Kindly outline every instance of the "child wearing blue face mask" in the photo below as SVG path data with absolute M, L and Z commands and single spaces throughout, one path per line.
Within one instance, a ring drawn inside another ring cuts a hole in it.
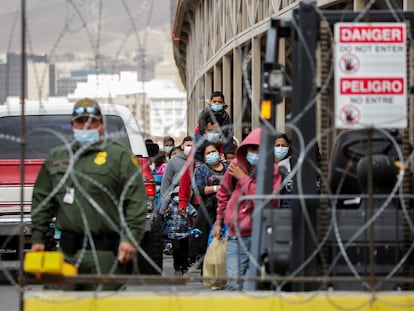
M 220 131 L 219 132 L 220 135 L 215 134 L 217 137 L 212 137 L 215 135 L 210 133 L 212 140 L 216 139 L 220 137 L 223 144 L 225 151 L 228 145 L 232 144 L 232 140 L 233 134 L 231 126 L 231 122 L 230 117 L 226 110 L 228 107 L 225 102 L 224 94 L 220 91 L 214 91 L 211 96 L 208 107 L 204 108 L 200 113 L 198 117 L 198 132 L 195 136 L 196 141 L 202 138 L 202 137 L 207 131 L 207 125 L 209 121 L 214 123 L 218 123 Z
M 187 273 L 189 266 L 188 256 L 189 248 L 189 239 L 191 231 L 191 226 L 193 219 L 197 217 L 197 210 L 190 204 L 184 209 L 178 209 L 178 189 L 176 188 L 171 193 L 171 201 L 164 213 L 165 220 L 167 224 L 166 229 L 168 238 L 172 245 L 173 264 L 176 276 L 181 276 Z
M 219 125 L 221 127 L 230 125 L 230 117 L 226 110 L 229 106 L 225 104 L 224 94 L 220 91 L 216 91 L 212 93 L 210 100 L 209 106 L 203 109 L 200 113 L 198 118 L 199 132 L 203 134 L 206 130 L 208 116 L 214 116 L 216 120 L 215 120 Z

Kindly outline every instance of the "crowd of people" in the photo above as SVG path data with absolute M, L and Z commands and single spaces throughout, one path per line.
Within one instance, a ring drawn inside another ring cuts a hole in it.
M 212 237 L 227 239 L 226 268 L 228 277 L 244 276 L 247 271 L 249 260 L 250 239 L 252 227 L 251 217 L 254 207 L 253 200 L 245 200 L 239 206 L 237 202 L 242 195 L 251 195 L 256 193 L 256 179 L 258 164 L 260 160 L 259 153 L 261 129 L 254 129 L 239 143 L 232 134 L 230 117 L 227 112 L 223 93 L 218 91 L 212 93 L 208 107 L 200 112 L 194 138 L 186 136 L 181 143 L 177 154 L 172 154 L 175 147 L 173 138 L 165 137 L 163 141 L 163 150 L 166 154 L 166 168 L 161 184 L 162 205 L 160 213 L 165 221 L 165 254 L 172 254 L 176 275 L 184 275 L 188 272 L 189 266 L 193 266 L 203 274 L 203 260 Z M 286 133 L 280 133 L 276 136 L 274 151 L 273 187 L 275 192 L 288 194 L 292 192 L 292 181 L 285 180 L 291 170 L 291 158 L 290 141 Z M 241 290 L 245 289 L 242 283 L 229 280 L 224 289 L 229 290 Z M 274 200 L 274 207 L 287 208 L 291 206 L 291 200 Z M 240 242 L 244 245 L 240 254 Z M 158 167 L 154 164 L 154 170 Z M 283 187 L 279 188 L 283 181 Z
M 200 112 L 194 137 L 188 135 L 177 145 L 173 137 L 165 136 L 162 142 L 162 150 L 152 160 L 152 172 L 157 185 L 156 207 L 163 222 L 164 255 L 172 255 L 175 274 L 181 276 L 187 274 L 190 266 L 195 266 L 203 274 L 203 260 L 212 238 L 227 239 L 226 256 L 226 271 L 227 277 L 245 276 L 249 263 L 249 252 L 251 241 L 254 200 L 239 200 L 242 195 L 252 195 L 256 193 L 256 179 L 259 160 L 261 129 L 255 129 L 249 132 L 240 143 L 233 135 L 230 117 L 226 110 L 227 106 L 222 92 L 217 91 L 212 93 L 208 106 Z M 103 130 L 103 120 L 98 104 L 94 101 L 84 101 L 75 105 L 72 123 L 75 139 L 79 143 L 74 147 L 79 148 L 98 139 Z M 273 186 L 274 192 L 287 193 L 292 192 L 292 183 L 286 179 L 291 169 L 291 157 L 290 142 L 286 134 L 281 133 L 276 136 L 274 151 Z M 136 231 L 132 233 L 138 241 L 141 234 L 145 215 L 145 200 L 140 200 L 145 195 L 140 174 L 133 175 L 133 161 L 127 166 L 121 166 L 122 172 L 116 173 L 136 180 L 136 187 L 128 187 L 128 192 L 117 196 L 128 195 L 131 216 L 126 219 Z M 63 176 L 54 170 L 55 162 L 67 157 L 65 147 L 62 152 L 58 150 L 53 153 L 42 168 L 33 195 L 34 206 L 45 200 L 53 188 Z M 107 260 L 109 265 L 116 253 L 121 264 L 116 269 L 126 271 L 124 265 L 132 260 L 137 251 L 136 245 L 131 244 L 129 236 L 121 237 L 120 245 L 112 246 L 109 253 L 107 249 L 103 249 L 105 256 L 113 256 Z M 44 207 L 34 217 L 33 242 L 32 251 L 44 250 L 44 236 L 46 220 L 53 216 L 54 211 L 51 203 L 49 210 Z M 67 178 L 66 193 L 59 204 L 71 204 L 74 187 Z M 106 144 L 105 149 L 111 148 L 111 154 L 117 154 L 121 157 L 128 156 L 128 152 L 117 145 Z M 231 280 L 225 285 L 224 290 L 245 290 L 243 282 L 238 282 Z M 104 180 L 109 190 L 115 193 L 120 189 L 117 180 Z M 291 206 L 291 201 L 282 199 L 272 201 L 275 208 Z M 71 257 L 71 249 L 63 244 L 66 257 L 73 261 L 78 260 Z M 100 268 L 104 273 L 114 268 L 103 264 Z M 66 226 L 65 219 L 66 215 L 58 215 L 58 220 Z M 85 162 L 90 152 L 80 153 L 80 161 L 84 156 Z M 90 262 L 97 262 L 91 253 L 83 256 L 91 256 Z M 89 206 L 92 214 L 93 202 L 84 202 Z M 79 224 L 84 221 L 83 214 L 79 214 Z M 71 241 L 72 237 L 66 237 L 63 241 Z M 98 222 L 92 222 L 92 226 L 101 224 Z M 103 151 L 93 146 L 92 150 Z

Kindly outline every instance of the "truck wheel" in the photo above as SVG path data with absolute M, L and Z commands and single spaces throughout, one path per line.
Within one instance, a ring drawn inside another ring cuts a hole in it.
M 163 250 L 162 227 L 162 223 L 160 219 L 156 218 L 153 222 L 150 231 L 145 232 L 144 236 L 141 242 L 141 246 L 147 254 L 159 268 L 162 271 L 163 259 Z M 138 268 L 140 274 L 160 274 L 140 253 L 138 256 Z

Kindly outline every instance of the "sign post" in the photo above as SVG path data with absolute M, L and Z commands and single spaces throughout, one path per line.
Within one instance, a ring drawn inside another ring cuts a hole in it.
M 407 124 L 407 98 L 406 27 L 404 23 L 335 23 L 335 127 L 352 129 L 369 127 L 384 128 L 405 128 Z

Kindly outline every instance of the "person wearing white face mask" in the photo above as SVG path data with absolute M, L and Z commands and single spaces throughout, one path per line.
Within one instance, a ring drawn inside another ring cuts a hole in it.
M 227 227 L 226 266 L 227 277 L 235 278 L 246 274 L 249 264 L 249 257 L 248 250 L 250 250 L 252 229 L 252 217 L 255 207 L 254 200 L 251 199 L 239 200 L 242 196 L 248 196 L 256 194 L 256 181 L 258 165 L 260 160 L 259 150 L 260 146 L 261 128 L 253 130 L 241 143 L 236 152 L 236 157 L 231 163 L 227 169 L 220 184 L 216 197 L 218 202 L 216 222 L 213 232 L 213 237 L 221 237 L 222 233 L 221 228 L 224 223 Z M 279 172 L 279 168 L 275 163 L 273 168 L 267 168 L 269 174 L 273 174 L 273 192 L 277 193 L 281 183 L 282 177 Z M 224 290 L 242 290 L 246 289 L 245 283 L 232 280 L 228 280 Z M 279 207 L 279 201 L 276 199 L 272 201 L 274 209 Z M 242 243 L 246 247 L 241 247 Z
M 198 125 L 196 131 L 195 141 L 198 142 L 203 136 L 207 131 L 208 122 L 218 123 L 218 131 L 220 134 L 221 143 L 222 143 L 224 147 L 224 151 L 226 151 L 228 145 L 232 144 L 233 136 L 232 126 L 230 116 L 226 110 L 228 106 L 225 102 L 224 94 L 220 91 L 214 91 L 211 95 L 210 100 L 207 107 L 202 110 L 199 114 L 198 119 Z M 218 139 L 213 137 L 212 137 L 212 139 Z
M 222 145 L 218 143 L 217 144 L 213 143 L 220 140 L 219 124 L 208 117 L 206 131 L 203 135 L 203 142 L 193 150 L 194 157 L 189 158 L 186 163 L 187 168 L 182 175 L 180 181 L 178 195 L 179 200 L 178 209 L 184 211 L 190 202 L 197 208 L 200 206 L 200 191 L 194 190 L 197 186 L 192 182 L 195 168 L 205 163 L 206 159 L 203 153 L 206 145 L 214 145 L 218 152 L 219 153 L 208 157 L 218 156 L 218 165 L 221 161 L 221 155 Z M 199 238 L 195 239 L 191 236 L 189 240 L 190 244 L 190 249 L 189 256 L 191 262 L 195 262 L 197 256 L 205 253 L 199 250 Z M 206 233 L 202 238 L 207 237 Z M 206 161 L 214 161 L 210 159 Z
M 74 140 L 80 144 L 83 145 L 91 144 L 99 140 L 104 133 L 104 125 L 102 121 L 102 118 L 98 104 L 94 101 L 90 100 L 83 100 L 75 104 L 71 123 L 73 132 Z M 83 102 L 86 105 L 82 106 Z M 93 114 L 94 110 L 96 112 Z
M 145 230 L 147 207 L 147 196 L 137 159 L 128 148 L 108 138 L 100 139 L 104 134 L 104 123 L 100 107 L 95 100 L 87 98 L 79 100 L 74 106 L 71 121 L 74 138 L 73 143 L 60 145 L 50 152 L 40 171 L 33 189 L 32 204 L 32 252 L 44 251 L 49 238 L 48 234 L 51 221 L 56 218 L 56 226 L 61 232 L 60 249 L 66 261 L 77 265 L 79 274 L 94 274 L 98 271 L 103 274 L 111 274 L 130 273 L 130 266 L 138 250 L 135 245 L 139 244 Z M 97 290 L 99 284 L 68 284 L 57 287 L 61 289 L 80 290 Z M 123 284 L 105 284 L 102 289 L 113 290 L 120 288 Z
M 219 126 L 224 128 L 230 124 L 230 117 L 226 110 L 228 106 L 225 103 L 224 94 L 220 91 L 214 91 L 211 95 L 208 107 L 204 108 L 200 113 L 198 119 L 199 132 L 202 134 L 206 131 L 207 125 L 208 120 L 214 119 L 214 123 L 217 122 Z
M 165 136 L 163 139 L 163 146 L 165 153 L 166 151 L 167 160 L 169 156 L 170 156 L 171 152 L 175 145 L 175 143 L 174 139 L 170 136 Z
M 221 136 L 220 132 L 212 131 L 207 131 L 206 134 L 207 141 L 214 143 L 219 143 L 220 141 Z
M 291 171 L 291 158 L 290 141 L 285 133 L 278 133 L 276 136 L 274 150 L 275 162 L 278 166 L 283 178 L 284 187 L 281 189 L 280 193 L 282 196 L 280 204 L 280 208 L 291 208 L 292 204 L 292 199 L 286 198 L 284 200 L 283 195 L 287 195 L 292 194 L 293 190 L 293 182 L 291 179 L 285 180 Z
M 276 137 L 274 149 L 275 163 L 286 168 L 289 173 L 291 169 L 290 161 L 291 155 L 289 144 L 289 140 L 286 134 L 284 133 L 278 133 Z
M 196 191 L 200 196 L 199 212 L 195 222 L 194 227 L 199 229 L 204 233 L 198 238 L 193 240 L 190 245 L 191 249 L 190 255 L 200 257 L 199 263 L 202 268 L 202 260 L 207 248 L 208 236 L 212 226 L 216 218 L 217 201 L 216 194 L 220 186 L 221 180 L 227 168 L 227 163 L 221 162 L 220 148 L 218 145 L 212 142 L 206 142 L 201 151 L 203 158 L 203 163 L 195 168 L 194 176 L 195 182 L 197 188 Z
M 206 128 L 204 133 L 202 133 L 203 139 L 201 143 L 198 143 L 200 146 L 196 149 L 194 154 L 195 162 L 196 165 L 200 163 L 204 162 L 204 157 L 202 153 L 202 149 L 203 149 L 205 144 L 210 142 L 218 145 L 220 149 L 220 153 L 224 153 L 224 147 L 222 143 L 222 134 L 220 131 L 220 126 L 216 120 L 214 120 L 210 115 L 207 119 Z
M 162 203 L 160 211 L 161 214 L 166 210 L 171 200 L 170 193 L 180 184 L 180 180 L 183 173 L 185 169 L 186 163 L 187 158 L 191 151 L 193 144 L 193 138 L 190 136 L 186 136 L 183 140 L 180 146 L 182 151 L 178 153 L 168 161 L 166 168 L 163 175 L 160 192 L 161 193 Z

